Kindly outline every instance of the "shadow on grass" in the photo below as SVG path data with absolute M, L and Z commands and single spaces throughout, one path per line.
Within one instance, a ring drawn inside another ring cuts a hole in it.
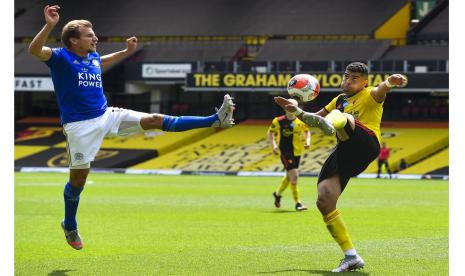
M 68 272 L 75 271 L 77 270 L 68 269 L 64 269 L 66 270 L 55 270 L 49 273 L 48 272 L 48 276 L 65 276 L 70 275 L 66 273 Z
M 299 213 L 299 212 L 292 210 L 268 210 L 266 211 L 260 211 L 263 213 L 278 213 L 276 214 L 283 213 Z
M 336 275 L 333 272 L 324 270 L 315 270 L 295 269 L 287 269 L 287 270 L 267 271 L 261 272 L 257 272 L 257 274 L 276 274 L 280 273 L 299 272 L 307 272 L 311 275 Z M 350 275 L 356 276 L 369 275 L 369 273 L 357 271 L 352 271 L 354 272 L 346 272 L 351 274 Z

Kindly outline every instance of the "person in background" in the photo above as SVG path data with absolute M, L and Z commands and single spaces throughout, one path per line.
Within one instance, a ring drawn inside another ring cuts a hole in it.
M 275 207 L 280 208 L 281 204 L 282 192 L 290 185 L 295 205 L 295 210 L 300 211 L 307 210 L 300 200 L 300 195 L 297 185 L 299 174 L 298 167 L 299 169 L 300 158 L 304 148 L 307 149 L 310 147 L 310 142 L 311 136 L 310 131 L 306 124 L 304 123 L 294 115 L 286 111 L 285 115 L 274 118 L 268 132 L 268 138 L 274 154 L 276 155 L 280 154 L 281 161 L 286 171 L 286 174 L 273 194 Z M 296 105 L 298 104 L 296 100 L 290 99 L 291 102 Z
M 380 147 L 380 152 L 378 156 L 378 167 L 377 178 L 380 178 L 380 174 L 382 169 L 383 164 L 385 166 L 390 178 L 392 178 L 392 173 L 389 166 L 388 161 L 388 159 L 390 155 L 390 149 L 387 147 L 385 142 L 383 142 L 381 148 Z

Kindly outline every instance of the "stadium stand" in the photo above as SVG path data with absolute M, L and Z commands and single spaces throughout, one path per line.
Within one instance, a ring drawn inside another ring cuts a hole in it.
M 400 174 L 439 174 L 448 175 L 449 159 L 449 148 L 446 148 L 422 161 L 412 165 L 405 169 L 398 172 Z
M 143 162 L 132 167 L 136 169 L 178 169 L 188 171 L 252 171 L 275 172 L 284 171 L 279 159 L 271 153 L 270 147 L 266 139 L 266 133 L 268 126 L 263 123 L 259 125 L 250 125 L 246 122 L 235 127 L 212 135 L 206 138 L 154 159 Z M 400 161 L 403 157 L 411 164 L 423 159 L 448 145 L 448 128 L 396 128 L 388 127 L 382 129 L 383 139 L 392 150 L 390 163 L 393 168 L 397 168 Z M 317 174 L 330 152 L 335 143 L 334 137 L 324 136 L 318 129 L 312 129 L 312 148 L 302 156 L 300 170 L 302 173 Z M 366 173 L 375 173 L 377 169 L 376 160 L 367 168 Z
M 389 163 L 392 169 L 396 171 L 402 158 L 406 160 L 408 164 L 413 164 L 419 162 L 443 149 L 448 147 L 449 143 L 449 135 L 447 127 L 435 128 L 428 128 L 426 124 L 426 128 L 419 128 L 414 126 L 398 128 L 382 127 L 382 132 L 383 140 L 391 150 L 391 155 L 389 159 Z M 377 160 L 374 160 L 365 171 L 367 173 L 377 173 Z M 423 171 L 420 173 L 426 173 L 429 171 Z
M 14 58 L 15 68 L 15 75 L 49 75 L 49 68 L 42 62 L 32 57 L 28 52 L 28 44 L 24 43 L 15 43 L 14 46 L 15 54 Z M 101 55 L 118 51 L 125 49 L 127 43 L 114 43 L 102 42 L 97 44 L 98 50 Z M 52 48 L 57 47 L 63 47 L 63 45 L 59 43 L 50 43 L 46 45 Z M 103 69 L 103 73 L 111 68 L 111 67 Z M 112 65 L 115 66 L 116 64 Z
M 321 60 L 375 60 L 380 58 L 390 45 L 390 40 L 342 41 L 303 41 L 281 40 L 268 40 L 266 44 L 260 49 L 255 59 L 257 61 L 261 61 L 272 60 L 277 61 L 300 60 L 310 61 Z
M 29 55 L 28 50 L 28 45 L 24 43 L 15 43 L 14 46 L 15 54 L 14 58 L 15 74 L 18 75 L 48 75 L 49 71 L 48 67 L 42 62 L 33 58 L 33 57 Z M 52 48 L 53 47 L 59 44 L 53 44 Z
M 102 144 L 101 150 L 96 161 L 99 167 L 108 168 L 113 168 L 124 167 L 136 164 L 157 156 L 162 155 L 204 138 L 215 132 L 215 130 L 210 128 L 193 130 L 180 133 L 173 133 L 158 131 L 151 131 L 131 137 L 113 137 L 105 138 Z M 33 124 L 34 118 L 29 118 L 22 121 L 16 125 L 15 152 L 15 166 L 22 166 L 45 167 L 60 167 L 67 166 L 66 149 L 66 145 L 65 138 L 62 134 L 62 128 L 56 124 L 50 123 L 38 124 L 39 121 Z
M 432 60 L 436 59 L 441 60 L 449 60 L 449 50 L 447 45 L 407 45 L 403 46 L 392 47 L 381 59 L 388 60 Z
M 411 43 L 424 43 L 428 44 L 433 43 L 447 44 L 449 37 L 448 27 L 449 23 L 449 5 L 448 0 L 438 1 L 438 4 L 416 25 L 409 31 L 408 35 Z
M 146 43 L 141 53 L 137 56 L 137 60 L 142 60 L 150 62 L 175 62 L 198 61 L 230 61 L 243 43 L 240 41 L 218 41 L 214 42 L 190 41 L 167 41 L 165 42 L 154 42 Z
M 119 0 L 117 5 L 110 1 L 70 1 L 60 0 L 54 2 L 62 7 L 61 14 L 61 21 L 65 22 L 76 17 L 92 19 L 97 35 L 103 36 L 152 35 L 168 36 L 189 35 L 266 35 L 319 34 L 370 34 L 396 11 L 408 1 L 404 0 L 383 0 L 375 1 L 365 0 L 353 2 L 332 0 L 326 1 L 310 0 L 306 1 L 294 0 L 283 1 L 277 0 L 237 1 L 219 0 L 181 1 L 183 0 L 163 1 L 144 0 L 125 2 Z M 41 0 L 30 3 L 23 14 L 15 19 L 15 37 L 33 36 L 43 24 L 42 11 L 48 1 Z M 354 20 L 353 16 L 363 12 L 363 20 Z M 119 24 L 114 18 L 132 18 Z M 172 24 L 174 18 L 177 24 Z M 60 31 L 55 30 L 55 34 Z
M 30 5 L 30 1 L 26 0 L 16 0 L 14 3 L 14 16 L 15 18 L 19 17 L 26 12 L 26 8 Z
M 415 26 L 409 31 L 409 45 L 400 46 L 391 48 L 383 55 L 382 59 L 387 60 L 449 60 L 448 38 L 449 10 L 448 1 L 440 1 L 438 5 L 431 11 Z
M 428 39 L 448 39 L 449 21 L 449 7 L 447 6 L 435 16 L 435 18 L 430 22 L 422 29 L 418 32 L 417 37 L 419 40 Z

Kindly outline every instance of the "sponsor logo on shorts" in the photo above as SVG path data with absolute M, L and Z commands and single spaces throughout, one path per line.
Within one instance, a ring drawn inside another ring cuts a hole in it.
M 84 157 L 85 156 L 81 153 L 75 153 L 74 156 L 75 160 L 82 160 Z
M 67 151 L 54 156 L 47 161 L 47 166 L 50 167 L 65 167 L 69 166 L 69 159 Z M 102 159 L 111 158 L 116 156 L 120 153 L 119 151 L 111 150 L 100 150 L 95 157 L 95 161 L 104 160 Z M 85 157 L 82 153 L 77 153 L 82 155 L 81 158 Z M 76 154 L 75 155 L 75 161 L 79 160 L 76 158 Z

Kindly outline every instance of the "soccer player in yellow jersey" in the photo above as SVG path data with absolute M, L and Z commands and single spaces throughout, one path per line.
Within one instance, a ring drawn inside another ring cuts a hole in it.
M 367 86 L 368 69 L 365 64 L 358 62 L 347 65 L 341 85 L 342 93 L 336 97 L 327 105 L 316 113 L 308 113 L 303 111 L 290 101 L 280 97 L 275 98 L 276 103 L 285 108 L 288 112 L 292 112 L 306 124 L 318 127 L 326 134 L 330 135 L 336 132 L 338 142 L 328 158 L 323 165 L 318 180 L 318 198 L 316 203 L 328 230 L 343 251 L 345 256 L 337 268 L 332 272 L 341 272 L 354 270 L 365 267 L 364 260 L 357 254 L 339 210 L 336 207 L 338 199 L 351 177 L 358 175 L 378 156 L 380 149 L 380 126 L 383 109 L 383 102 L 391 88 L 397 86 L 402 87 L 407 84 L 406 78 L 398 73 L 390 76 L 376 87 Z
M 274 154 L 280 154 L 281 161 L 286 171 L 286 174 L 273 194 L 275 207 L 280 209 L 281 203 L 282 193 L 290 184 L 295 205 L 295 210 L 300 211 L 307 210 L 300 200 L 300 195 L 297 185 L 299 173 L 298 168 L 299 168 L 300 158 L 304 148 L 309 148 L 311 136 L 308 126 L 291 113 L 286 111 L 286 114 L 282 116 L 274 118 L 268 132 L 268 139 L 271 145 Z M 298 104 L 296 100 L 290 99 L 291 102 L 296 105 Z

